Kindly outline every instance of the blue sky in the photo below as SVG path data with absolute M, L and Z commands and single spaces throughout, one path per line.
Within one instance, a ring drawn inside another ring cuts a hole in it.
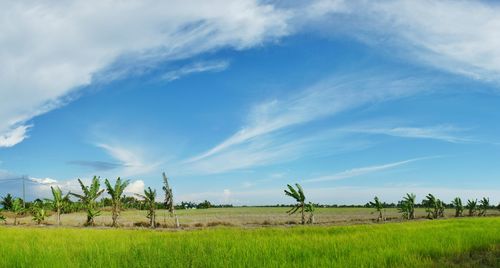
M 86 181 L 95 175 L 114 180 L 119 176 L 131 180 L 128 195 L 150 186 L 161 190 L 161 174 L 164 170 L 169 176 L 178 202 L 208 200 L 217 203 L 250 204 L 272 204 L 289 202 L 281 192 L 287 183 L 301 182 L 312 202 L 346 204 L 365 203 L 377 195 L 384 201 L 395 202 L 407 192 L 415 192 L 421 198 L 430 191 L 448 202 L 454 197 L 473 198 L 490 197 L 493 202 L 499 202 L 500 146 L 500 66 L 500 5 L 490 1 L 305 1 L 235 1 L 157 1 L 123 2 L 76 1 L 63 4 L 42 1 L 35 6 L 23 3 L 3 3 L 0 11 L 7 22 L 0 25 L 0 51 L 3 59 L 0 74 L 0 196 L 9 193 L 21 195 L 20 175 L 28 175 L 28 198 L 47 196 L 50 186 L 60 186 L 66 191 L 79 191 L 76 178 Z

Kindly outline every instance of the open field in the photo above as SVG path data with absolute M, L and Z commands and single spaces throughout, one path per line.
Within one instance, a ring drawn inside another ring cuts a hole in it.
M 290 208 L 278 207 L 236 207 L 234 208 L 213 208 L 207 209 L 177 210 L 182 227 L 204 227 L 208 225 L 215 225 L 220 224 L 224 225 L 243 226 L 280 225 L 300 223 L 300 215 L 295 215 L 289 216 L 286 212 Z M 378 216 L 374 212 L 374 208 L 317 208 L 315 212 L 316 223 L 326 225 L 341 225 L 372 222 Z M 149 221 L 146 217 L 147 211 L 135 210 L 127 210 L 122 212 L 119 221 L 120 225 L 124 227 L 133 227 L 136 223 Z M 82 226 L 86 219 L 86 215 L 83 211 L 78 213 L 66 214 L 62 215 L 62 223 L 66 226 Z M 174 223 L 165 210 L 157 210 L 157 221 L 161 224 L 167 226 L 173 226 Z M 105 209 L 100 216 L 96 217 L 96 226 L 102 226 L 111 225 L 111 213 Z M 394 208 L 386 209 L 385 216 L 391 221 L 399 221 L 402 215 Z M 17 220 L 23 225 L 36 225 L 29 214 Z M 416 208 L 416 218 L 424 218 L 427 214 L 423 208 Z M 13 214 L 6 212 L 3 213 L 8 217 L 7 221 L 8 225 L 13 223 Z M 46 222 L 49 226 L 55 224 L 55 215 L 51 215 Z M 495 209 L 488 210 L 488 215 L 500 215 L 499 211 Z M 445 216 L 451 217 L 455 214 L 453 209 L 446 210 Z
M 500 218 L 494 217 L 467 218 L 425 221 L 413 221 L 401 223 L 373 224 L 349 226 L 307 226 L 260 228 L 229 228 L 225 227 L 186 231 L 165 231 L 110 229 L 11 227 L 0 227 L 0 234 L 4 242 L 0 243 L 0 267 L 68 267 L 69 263 L 73 267 L 289 267 L 477 267 L 498 267 L 500 263 Z

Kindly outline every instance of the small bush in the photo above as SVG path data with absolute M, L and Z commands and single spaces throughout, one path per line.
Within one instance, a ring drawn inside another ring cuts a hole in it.
M 214 222 L 211 222 L 207 223 L 207 227 L 223 226 L 233 226 L 233 224 L 228 222 L 218 221 Z

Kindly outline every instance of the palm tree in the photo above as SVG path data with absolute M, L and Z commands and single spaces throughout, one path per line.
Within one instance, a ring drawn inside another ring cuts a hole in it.
M 306 220 L 305 219 L 305 200 L 306 198 L 303 191 L 302 187 L 297 183 L 295 184 L 298 190 L 295 190 L 292 186 L 288 184 L 287 186 L 289 190 L 284 190 L 285 194 L 295 199 L 297 203 L 297 204 L 290 209 L 287 213 L 290 215 L 296 213 L 300 208 L 301 212 L 301 224 L 305 224 Z
M 10 193 L 3 197 L 1 201 L 0 200 L 0 205 L 2 205 L 4 209 L 8 211 L 12 210 L 13 198 L 11 194 Z
M 69 199 L 69 193 L 65 195 L 62 194 L 62 190 L 59 187 L 55 188 L 51 186 L 52 196 L 53 194 L 53 200 L 47 200 L 52 206 L 54 210 L 57 214 L 57 223 L 60 227 L 61 223 L 61 214 L 63 209 L 67 203 Z
M 487 210 L 490 206 L 490 202 L 489 198 L 483 197 L 484 198 L 479 201 L 479 207 L 480 213 L 479 211 L 479 216 L 486 216 Z
M 90 186 L 85 186 L 82 181 L 78 179 L 80 185 L 83 193 L 83 195 L 72 193 L 70 191 L 70 194 L 80 199 L 80 200 L 87 209 L 87 220 L 85 224 L 87 226 L 93 226 L 95 217 L 100 215 L 100 210 L 98 209 L 96 199 L 104 192 L 104 188 L 100 190 L 100 186 L 99 177 L 94 176 Z
M 415 218 L 415 214 L 414 210 L 415 206 L 416 195 L 412 193 L 407 193 L 407 194 L 400 203 L 400 207 L 399 210 L 402 214 L 403 212 L 403 217 L 410 220 Z
M 175 211 L 174 201 L 172 188 L 169 186 L 168 179 L 165 173 L 162 173 L 163 177 L 164 185 L 162 189 L 164 190 L 165 194 L 165 208 L 169 211 L 170 215 L 170 216 L 175 218 L 176 227 L 179 228 L 179 221 Z
M 462 201 L 460 197 L 456 197 L 452 202 L 452 204 L 455 209 L 455 217 L 462 217 L 463 215 L 464 205 L 463 207 Z
M 14 213 L 14 225 L 17 225 L 17 219 L 20 215 L 24 213 L 23 201 L 19 198 L 14 198 L 16 199 L 13 199 L 11 211 Z
M 468 210 L 468 215 L 470 216 L 474 216 L 474 215 L 477 210 L 477 199 L 473 200 L 471 200 L 469 199 L 467 203 L 466 207 Z
M 373 202 L 370 202 L 371 205 L 375 208 L 379 215 L 377 219 L 377 222 L 379 222 L 383 220 L 383 211 L 384 207 L 382 201 L 381 203 L 379 199 L 376 195 Z
M 120 177 L 119 176 L 115 183 L 114 188 L 106 178 L 105 182 L 108 194 L 111 196 L 112 212 L 112 226 L 115 227 L 117 226 L 117 220 L 119 216 L 122 209 L 122 204 L 121 200 L 123 192 L 125 189 L 129 184 L 129 180 L 124 181 L 122 182 Z
M 149 187 L 148 186 L 148 190 L 144 190 L 144 195 L 139 194 L 135 194 L 139 197 L 143 199 L 143 201 L 148 209 L 148 213 L 147 217 L 150 221 L 150 225 L 152 229 L 156 227 L 156 201 L 155 203 L 156 197 L 156 190 L 154 190 Z
M 31 209 L 31 212 L 33 216 L 33 221 L 35 221 L 38 225 L 42 224 L 47 216 L 46 210 L 45 210 L 43 201 L 39 200 L 37 200 L 33 205 Z

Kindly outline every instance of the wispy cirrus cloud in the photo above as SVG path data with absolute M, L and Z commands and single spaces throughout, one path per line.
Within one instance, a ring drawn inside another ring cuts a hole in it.
M 324 33 L 340 33 L 350 35 L 370 45 L 386 49 L 390 48 L 392 53 L 408 60 L 429 65 L 450 72 L 482 80 L 500 82 L 500 37 L 497 33 L 500 26 L 500 6 L 496 3 L 489 1 L 454 1 L 450 0 L 438 1 L 410 1 L 406 0 L 392 1 L 368 1 L 318 0 L 302 8 L 307 15 L 308 21 L 298 21 L 297 24 L 308 25 Z
M 395 162 L 378 165 L 374 165 L 365 167 L 361 167 L 348 170 L 329 175 L 314 178 L 303 180 L 303 182 L 319 182 L 340 180 L 355 177 L 366 175 L 378 172 L 395 168 L 415 162 L 433 158 L 437 158 L 435 156 L 433 157 L 429 157 L 415 158 L 402 161 Z
M 283 99 L 274 99 L 258 104 L 250 111 L 245 125 L 238 131 L 217 145 L 205 152 L 186 160 L 184 164 L 193 167 L 224 167 L 216 170 L 220 172 L 291 160 L 298 157 L 308 151 L 318 150 L 318 144 L 325 144 L 339 135 L 323 129 L 319 134 L 306 134 L 302 136 L 289 136 L 283 135 L 289 130 L 315 121 L 331 117 L 342 112 L 361 106 L 397 99 L 434 88 L 431 81 L 425 86 L 421 85 L 419 79 L 390 77 L 371 75 L 367 77 L 359 76 L 341 76 L 321 82 L 316 85 L 293 94 Z M 337 148 L 341 152 L 345 146 L 359 147 L 363 145 L 347 142 Z
M 170 71 L 164 74 L 161 78 L 167 81 L 171 81 L 179 79 L 184 76 L 196 73 L 207 72 L 219 72 L 223 71 L 229 67 L 229 61 L 221 60 L 219 61 L 203 61 L 192 63 L 188 65 L 183 66 L 175 70 Z
M 417 92 L 428 90 L 434 86 L 432 80 L 425 87 L 418 79 L 412 78 L 387 77 L 366 73 L 367 77 L 355 75 L 346 75 L 326 80 L 283 99 L 275 99 L 258 104 L 251 110 L 246 123 L 241 129 L 224 141 L 207 151 L 188 160 L 188 162 L 194 162 L 211 156 L 233 146 L 249 141 L 257 137 L 331 116 L 363 105 L 386 101 L 411 95 Z
M 373 126 L 353 126 L 340 129 L 347 132 L 367 134 L 384 135 L 406 138 L 423 139 L 430 139 L 443 141 L 453 143 L 463 143 L 478 142 L 475 140 L 464 136 L 463 134 L 464 130 L 451 125 L 442 125 L 423 127 L 410 127 L 406 126 L 392 127 L 380 127 L 371 125 Z

